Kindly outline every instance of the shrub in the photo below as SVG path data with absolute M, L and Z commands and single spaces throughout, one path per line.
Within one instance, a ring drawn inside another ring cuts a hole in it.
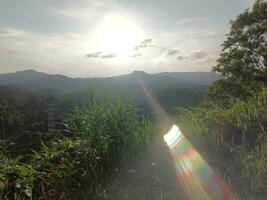
M 263 87 L 261 90 L 246 100 L 234 99 L 231 100 L 233 103 L 227 107 L 219 107 L 214 105 L 195 108 L 190 110 L 182 108 L 178 109 L 178 120 L 182 129 L 199 148 L 207 156 L 207 160 L 213 163 L 213 167 L 219 170 L 233 190 L 239 194 L 241 199 L 264 199 L 267 194 L 267 153 L 266 149 L 267 145 L 266 135 L 267 121 L 267 89 Z
M 136 108 L 127 100 L 122 100 L 118 98 L 112 98 L 103 96 L 99 98 L 95 98 L 92 93 L 89 97 L 88 104 L 76 107 L 72 114 L 68 115 L 65 123 L 65 129 L 61 131 L 53 137 L 45 137 L 51 139 L 42 142 L 41 147 L 37 150 L 32 150 L 32 155 L 10 157 L 3 151 L 0 157 L 1 166 L 0 175 L 0 193 L 3 199 L 44 199 L 83 198 L 82 195 L 91 195 L 101 187 L 103 180 L 107 179 L 110 175 L 116 173 L 124 166 L 136 158 L 139 154 L 145 150 L 148 145 L 152 135 L 152 127 L 149 121 L 138 116 Z

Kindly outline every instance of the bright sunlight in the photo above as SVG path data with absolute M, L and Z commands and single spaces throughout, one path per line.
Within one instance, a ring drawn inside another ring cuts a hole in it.
M 122 57 L 128 56 L 131 54 L 135 46 L 142 40 L 143 32 L 141 28 L 135 23 L 130 19 L 125 18 L 119 15 L 111 15 L 107 17 L 100 24 L 97 29 L 98 41 L 99 48 L 100 50 L 106 53 L 111 53 L 116 54 L 119 56 L 124 56 Z

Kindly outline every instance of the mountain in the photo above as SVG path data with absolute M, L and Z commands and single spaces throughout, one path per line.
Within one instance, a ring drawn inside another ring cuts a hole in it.
M 84 89 L 83 86 L 84 85 L 81 80 L 71 78 L 61 75 L 53 75 L 35 71 L 36 70 L 26 70 L 24 71 L 20 71 L 13 73 L 0 74 L 0 85 L 13 85 L 17 86 L 28 87 L 34 89 L 53 89 L 63 91 L 72 91 Z
M 163 107 L 170 113 L 174 114 L 177 107 L 189 107 L 196 106 L 201 102 L 203 93 L 212 82 L 220 78 L 218 75 L 212 75 L 206 72 L 166 72 L 155 74 L 151 74 L 141 71 L 135 71 L 129 74 L 104 78 L 71 78 L 66 76 L 55 74 L 57 75 L 48 74 L 31 70 L 26 70 L 13 73 L 0 74 L 0 99 L 6 97 L 10 99 L 19 99 L 18 103 L 29 96 L 32 92 L 36 92 L 43 96 L 50 98 L 52 96 L 60 98 L 67 95 L 66 103 L 77 102 L 86 102 L 88 97 L 87 93 L 89 84 L 93 85 L 97 96 L 104 91 L 105 91 L 107 95 L 116 96 L 131 97 L 138 109 L 140 113 L 153 117 L 155 113 L 141 86 L 141 81 L 146 85 L 155 96 Z M 65 95 L 63 94 L 74 93 L 76 94 Z
M 187 82 L 192 84 L 209 85 L 216 80 L 220 79 L 220 76 L 217 74 L 213 74 L 206 72 L 163 72 L 156 75 L 168 76 L 172 77 L 182 82 Z
M 207 72 L 166 72 L 155 74 L 149 74 L 145 72 L 141 71 L 135 71 L 129 74 L 104 78 L 71 78 L 66 76 L 55 74 L 55 75 L 38 72 L 34 70 L 27 70 L 23 71 L 19 71 L 14 73 L 10 73 L 0 74 L 0 85 L 11 85 L 27 87 L 34 89 L 40 89 L 44 90 L 47 89 L 56 90 L 64 92 L 84 91 L 88 88 L 88 84 L 91 83 L 105 89 L 119 88 L 129 86 L 139 85 L 140 80 L 144 81 L 148 86 L 157 89 L 161 88 L 178 87 L 176 86 L 188 87 L 204 85 L 209 85 L 220 77 L 217 75 L 212 75 Z

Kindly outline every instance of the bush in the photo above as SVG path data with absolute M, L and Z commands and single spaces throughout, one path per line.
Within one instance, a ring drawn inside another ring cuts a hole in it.
M 91 195 L 101 187 L 103 180 L 121 169 L 128 163 L 136 158 L 139 154 L 145 150 L 148 145 L 152 135 L 152 129 L 149 121 L 143 118 L 138 117 L 136 108 L 128 101 L 117 98 L 102 97 L 97 99 L 91 94 L 87 105 L 78 106 L 66 119 L 65 129 L 61 131 L 53 137 L 46 137 L 51 139 L 42 142 L 39 150 L 32 150 L 32 155 L 10 157 L 3 150 L 0 159 L 1 164 L 0 177 L 0 193 L 3 199 L 58 199 L 69 198 L 73 199 L 82 198 L 83 195 Z
M 234 99 L 231 100 L 233 103 L 227 107 L 220 107 L 212 105 L 195 108 L 190 110 L 186 109 L 178 109 L 178 120 L 182 129 L 198 147 L 206 155 L 209 162 L 213 163 L 213 167 L 219 170 L 228 183 L 239 195 L 241 199 L 264 199 L 267 195 L 267 139 L 266 135 L 267 121 L 267 89 L 263 87 L 261 90 L 246 100 Z

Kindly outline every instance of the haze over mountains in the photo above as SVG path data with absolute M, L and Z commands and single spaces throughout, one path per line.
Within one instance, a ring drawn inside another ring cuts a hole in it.
M 135 71 L 129 74 L 118 76 L 111 77 L 107 78 L 71 78 L 66 76 L 55 74 L 57 75 L 47 74 L 42 72 L 38 72 L 34 70 L 27 70 L 23 71 L 19 71 L 14 73 L 10 73 L 0 74 L 0 85 L 13 85 L 17 86 L 28 87 L 32 89 L 51 89 L 58 90 L 64 92 L 68 92 L 83 91 L 87 89 L 89 83 L 93 83 L 95 85 L 106 89 L 129 86 L 139 85 L 140 80 L 143 80 L 149 87 L 160 89 L 160 88 L 181 87 L 203 86 L 208 85 L 220 77 L 217 75 L 211 74 L 207 72 L 166 72 L 155 74 L 149 74 L 145 72 L 141 71 Z

